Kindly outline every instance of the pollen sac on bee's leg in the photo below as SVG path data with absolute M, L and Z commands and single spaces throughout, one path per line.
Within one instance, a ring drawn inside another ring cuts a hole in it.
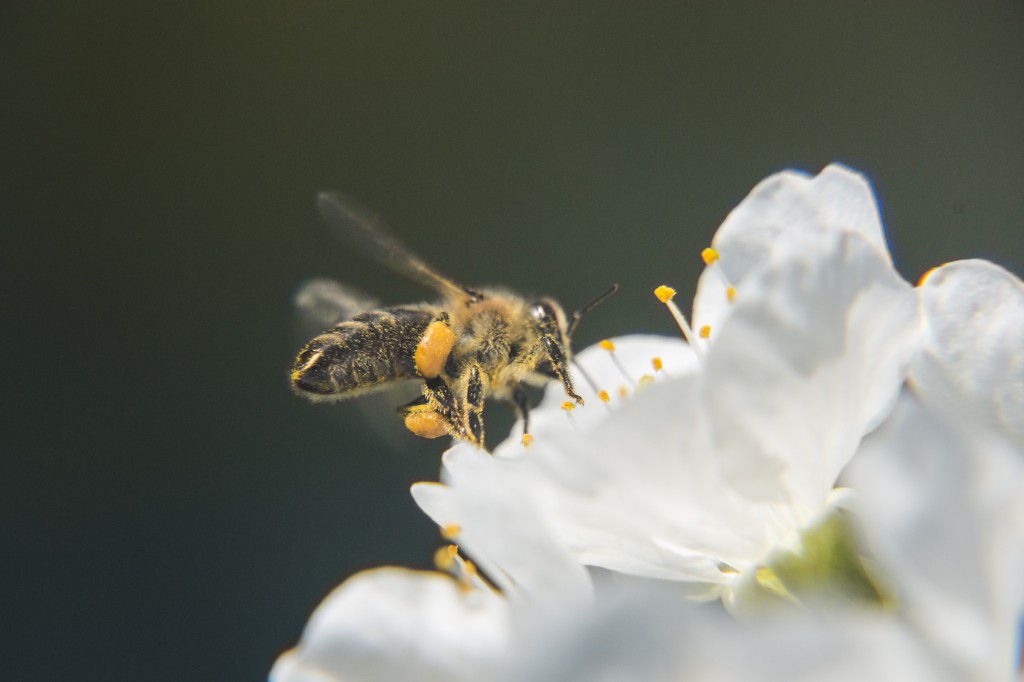
M 418 405 L 405 410 L 404 422 L 407 429 L 415 435 L 430 439 L 448 435 L 447 421 L 429 405 Z
M 429 324 L 419 341 L 414 356 L 416 371 L 425 378 L 432 379 L 439 376 L 455 343 L 455 335 L 451 328 L 447 313 L 442 312 Z

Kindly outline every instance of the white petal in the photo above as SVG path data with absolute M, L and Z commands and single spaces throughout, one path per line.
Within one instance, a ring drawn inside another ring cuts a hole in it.
M 692 349 L 679 338 L 653 335 L 630 335 L 613 338 L 614 351 L 610 352 L 599 345 L 589 347 L 576 355 L 571 368 L 577 391 L 586 403 L 573 409 L 571 420 L 560 407 L 567 399 L 560 383 L 552 381 L 547 387 L 541 404 L 530 413 L 530 428 L 533 435 L 539 439 L 551 431 L 588 430 L 603 420 L 625 401 L 621 391 L 632 394 L 646 375 L 659 381 L 696 372 L 699 366 Z M 518 451 L 518 438 L 511 438 L 495 450 L 496 455 L 511 454 Z M 610 400 L 605 404 L 598 396 L 598 391 L 607 391 Z M 663 366 L 660 371 L 655 370 L 653 363 L 654 358 L 660 359 Z M 521 434 L 522 426 L 521 421 L 512 429 L 512 434 Z
M 729 215 L 718 230 L 712 243 L 720 255 L 719 265 L 742 296 L 746 278 L 766 266 L 772 253 L 782 245 L 794 241 L 800 243 L 804 229 L 816 232 L 844 231 L 858 234 L 871 244 L 887 262 L 891 261 L 871 184 L 864 176 L 842 165 L 832 164 L 815 177 L 794 171 L 785 171 L 769 177 L 757 185 Z M 708 268 L 700 277 L 693 309 L 694 327 L 711 326 L 713 339 L 731 311 L 726 295 L 726 287 L 718 274 Z
M 494 678 L 509 647 L 510 621 L 507 602 L 495 594 L 464 589 L 447 575 L 394 568 L 383 568 L 354 575 L 329 595 L 313 614 L 297 647 L 277 660 L 269 678 L 274 682 L 368 682 L 382 680 L 415 680 L 446 682 Z
M 940 653 L 966 672 L 973 671 L 973 679 L 1005 679 L 1013 667 L 1019 634 L 1017 629 L 1024 602 L 1024 457 L 993 434 L 955 415 L 926 408 L 911 397 L 904 398 L 888 422 L 867 440 L 848 472 L 849 482 L 858 488 L 863 499 L 860 507 L 875 555 L 897 585 L 904 617 L 917 626 Z
M 774 267 L 752 274 L 730 320 L 707 355 L 709 413 L 713 421 L 715 448 L 729 481 L 755 499 L 787 502 L 799 509 L 818 509 L 865 433 L 874 428 L 891 408 L 899 392 L 909 360 L 919 345 L 916 302 L 912 288 L 902 280 L 874 246 L 856 234 L 839 232 L 814 235 L 806 231 L 804 242 L 779 247 L 773 257 Z
M 522 592 L 537 602 L 558 605 L 588 602 L 591 594 L 589 576 L 578 560 L 554 538 L 536 510 L 528 504 L 513 483 L 505 478 L 501 467 L 494 466 L 496 459 L 482 450 L 467 444 L 460 444 L 445 453 L 442 479 L 448 485 L 416 484 L 412 491 L 414 500 L 439 526 L 458 525 L 461 529 L 457 541 L 507 592 L 518 597 Z
M 1024 282 L 993 263 L 981 260 L 966 260 L 948 264 L 932 271 L 918 288 L 926 333 L 925 349 L 912 367 L 911 377 L 925 400 L 936 401 L 948 406 L 961 406 L 978 418 L 1009 433 L 1019 444 L 1024 445 Z

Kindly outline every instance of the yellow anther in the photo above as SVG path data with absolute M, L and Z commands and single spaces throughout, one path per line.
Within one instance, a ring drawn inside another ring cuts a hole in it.
M 714 263 L 719 260 L 720 256 L 716 249 L 708 247 L 704 249 L 701 254 L 703 260 L 706 265 L 710 265 Z
M 442 547 L 434 552 L 434 564 L 439 570 L 446 571 L 451 570 L 455 563 L 454 558 L 448 553 L 448 547 Z
M 663 360 L 659 357 L 653 357 L 652 360 L 652 365 L 655 371 L 661 371 L 663 368 Z
M 624 398 L 628 397 L 628 389 L 625 385 L 621 385 L 618 390 L 619 396 L 624 399 Z
M 575 403 L 568 401 L 564 401 L 561 406 L 563 410 L 569 412 L 575 409 L 576 405 Z
M 654 295 L 663 303 L 667 303 L 673 299 L 677 291 L 669 286 L 661 285 L 654 290 Z
M 462 527 L 458 524 L 448 524 L 442 528 L 441 533 L 444 538 L 451 540 L 458 536 L 462 531 Z
M 923 286 L 926 280 L 939 269 L 944 266 L 936 266 L 926 271 L 920 278 L 917 284 L 918 287 Z
M 606 390 L 601 390 L 598 392 L 598 396 L 601 401 L 607 403 L 610 401 L 610 396 Z
M 726 297 L 729 302 L 734 302 L 736 298 L 737 292 L 735 287 L 729 286 L 726 291 Z
M 643 387 L 650 384 L 655 382 L 655 377 L 649 374 L 645 374 L 640 377 L 638 384 L 638 387 L 642 388 Z
M 477 570 L 474 563 L 468 559 L 464 559 L 462 568 L 467 578 L 470 578 L 477 575 Z
M 710 325 L 704 325 L 699 329 L 699 334 L 700 338 L 704 339 L 708 339 L 711 333 L 711 329 Z
M 454 544 L 449 544 L 446 548 L 449 558 L 453 559 L 458 556 L 458 546 Z
M 532 442 L 533 442 L 534 438 L 530 433 L 524 433 L 522 437 L 522 445 L 525 447 L 529 447 Z
M 610 340 L 606 339 L 599 342 L 599 346 L 603 349 L 610 352 L 615 350 L 615 344 Z

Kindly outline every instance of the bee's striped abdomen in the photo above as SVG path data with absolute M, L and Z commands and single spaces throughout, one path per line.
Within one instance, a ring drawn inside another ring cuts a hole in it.
M 326 397 L 345 398 L 364 393 L 389 382 L 417 377 L 414 356 L 419 340 L 433 317 L 431 311 L 412 308 L 392 308 L 361 314 L 314 338 L 298 356 L 291 376 L 293 384 L 298 391 Z

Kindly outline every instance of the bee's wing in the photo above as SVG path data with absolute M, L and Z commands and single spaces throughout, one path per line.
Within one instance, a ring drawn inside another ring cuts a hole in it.
M 474 292 L 439 273 L 413 253 L 392 235 L 379 216 L 366 209 L 349 197 L 335 192 L 321 192 L 318 196 L 318 208 L 320 216 L 338 234 L 349 243 L 393 270 L 451 297 L 476 296 Z
M 340 322 L 350 319 L 360 313 L 376 309 L 379 305 L 374 299 L 354 288 L 326 278 L 317 278 L 308 281 L 299 288 L 294 297 L 298 331 L 303 338 L 308 338 L 334 326 Z

